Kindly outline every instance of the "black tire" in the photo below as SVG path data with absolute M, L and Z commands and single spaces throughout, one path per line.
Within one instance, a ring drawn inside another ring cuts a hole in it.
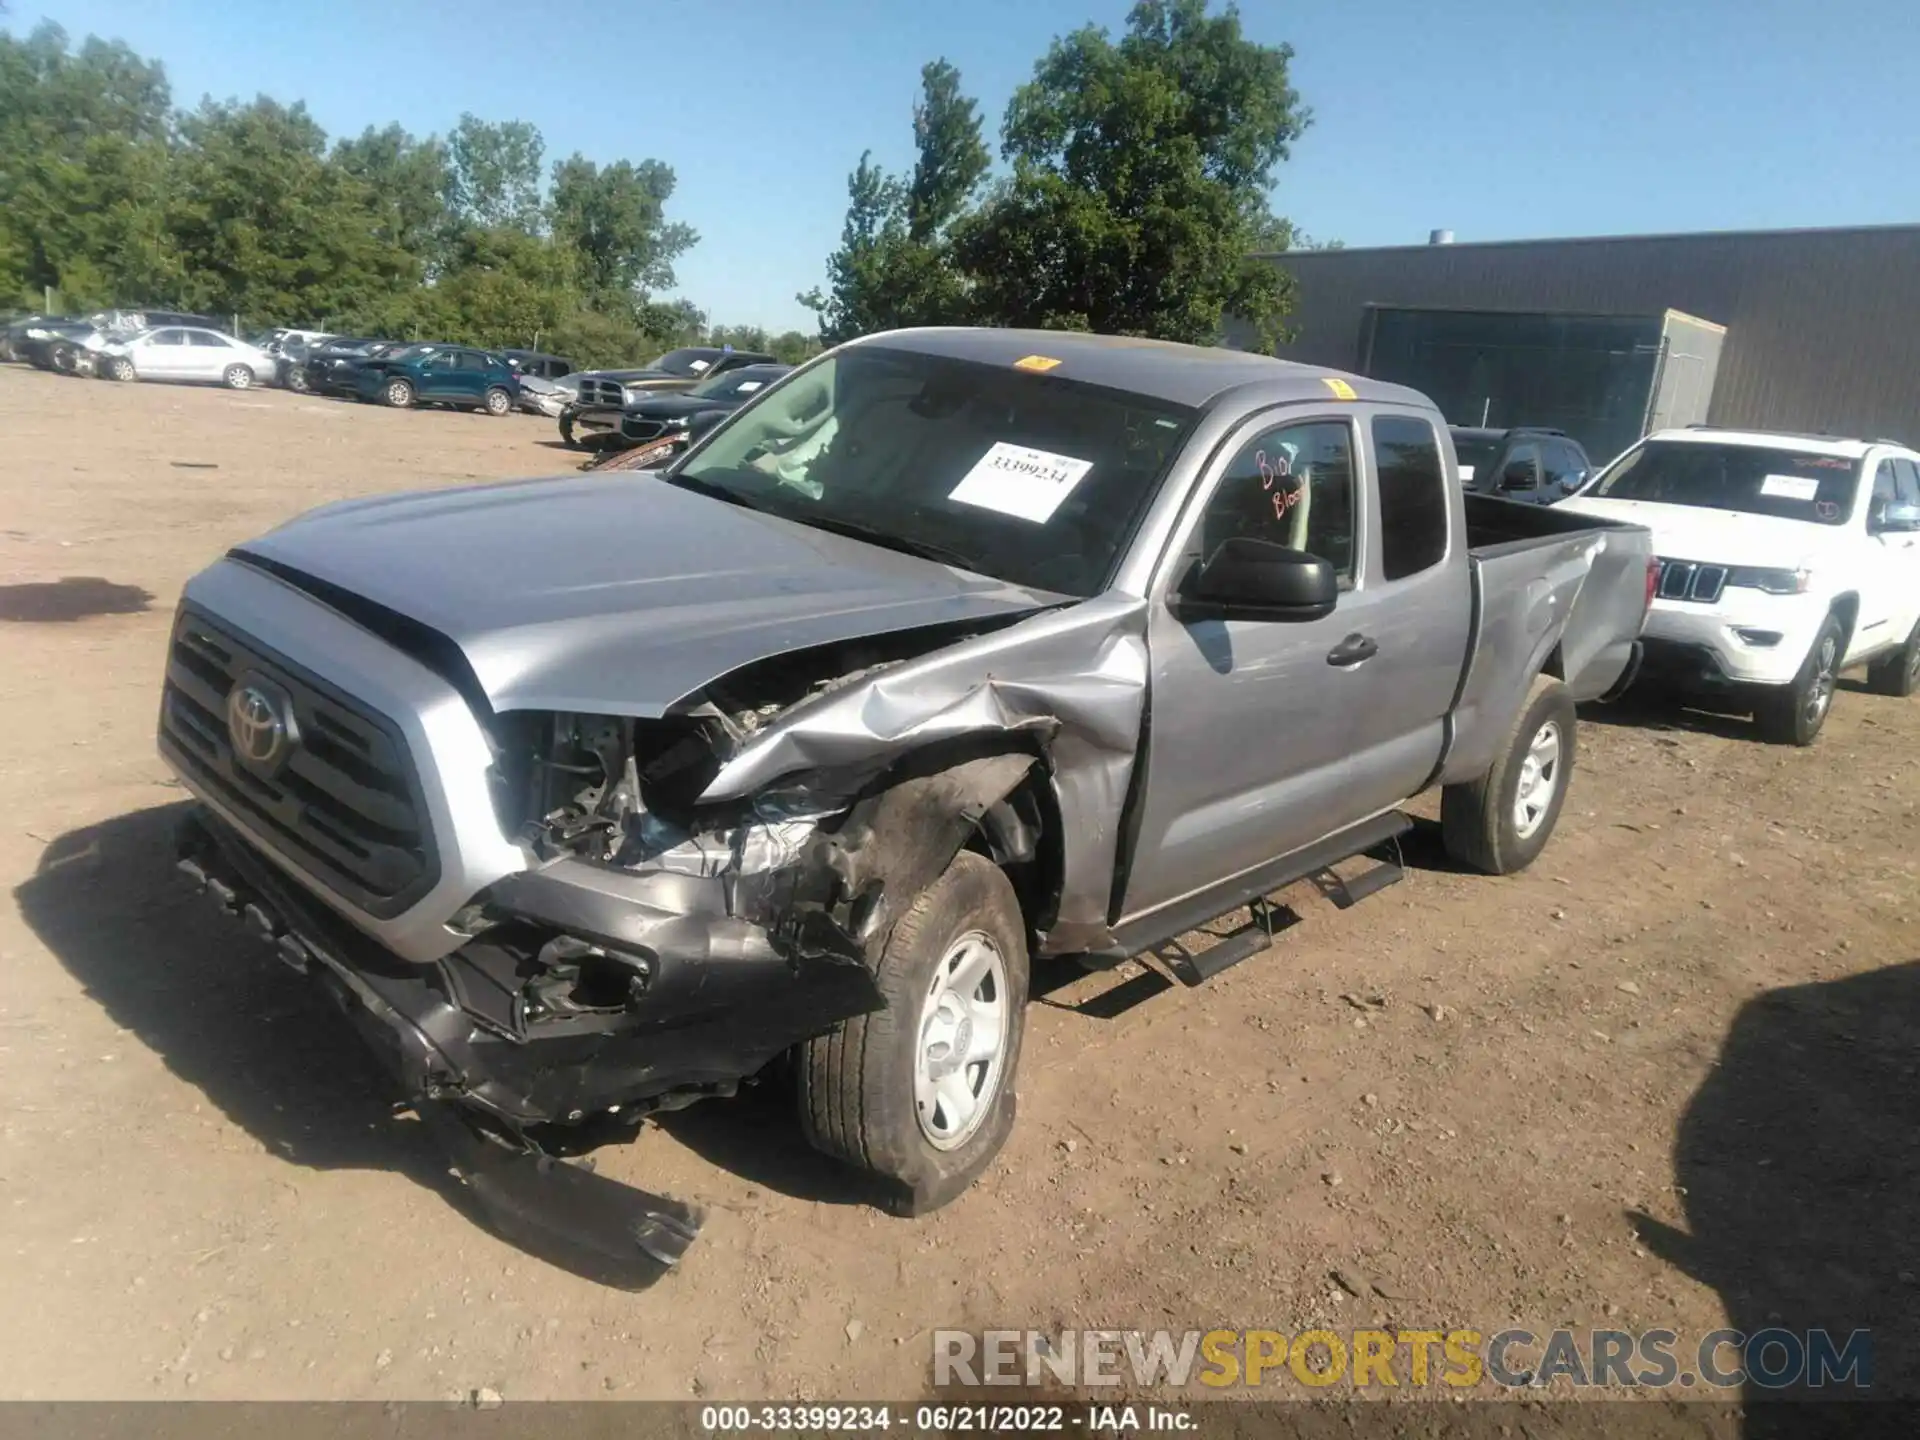
M 300 366 L 292 366 L 286 371 L 285 388 L 295 393 L 305 394 L 310 393 L 311 387 L 304 368 Z
M 1896 697 L 1910 697 L 1920 686 L 1920 622 L 1915 627 L 1901 648 L 1869 666 L 1868 685 L 1875 693 Z
M 511 413 L 514 407 L 513 396 L 503 387 L 496 386 L 488 389 L 485 395 L 484 408 L 489 415 L 496 417 L 503 417 Z
M 563 411 L 558 420 L 558 429 L 561 441 L 569 449 L 583 448 L 576 441 L 571 415 Z
M 138 378 L 136 369 L 131 359 L 116 356 L 108 359 L 103 372 L 106 378 L 117 382 L 128 383 L 134 382 Z
M 1012 1129 L 1016 1111 L 1016 1084 L 1029 984 L 1025 925 L 1012 885 L 991 860 L 963 850 L 897 923 L 874 976 L 886 1005 L 805 1044 L 798 1065 L 800 1114 L 807 1138 L 817 1149 L 889 1181 L 895 1208 L 901 1214 L 924 1214 L 956 1198 L 991 1164 Z M 974 935 L 985 937 L 1000 954 L 1006 983 L 1000 1002 L 1006 1019 L 996 1072 L 987 1067 L 975 1085 L 993 1087 L 973 1128 L 948 1149 L 929 1140 L 915 1097 L 923 1014 L 938 972 L 961 942 Z
M 385 404 L 393 408 L 412 408 L 416 401 L 416 393 L 412 384 L 404 378 L 396 378 L 386 381 L 382 386 L 381 397 Z
M 1787 685 L 1767 688 L 1756 701 L 1754 709 L 1755 722 L 1763 739 L 1771 743 L 1803 747 L 1813 744 L 1830 711 L 1845 645 L 1845 629 L 1839 617 L 1830 613 L 1821 626 L 1795 679 Z
M 254 384 L 256 377 L 251 367 L 237 363 L 227 367 L 223 373 L 222 382 L 225 387 L 234 390 L 249 390 Z
M 1510 874 L 1526 868 L 1541 852 L 1554 830 L 1573 777 L 1577 745 L 1575 705 L 1564 684 L 1544 674 L 1535 679 L 1524 703 L 1491 768 L 1475 781 L 1445 787 L 1442 798 L 1442 840 L 1447 853 L 1457 861 L 1489 875 Z M 1519 811 L 1523 783 L 1534 796 L 1542 780 L 1552 785 L 1523 832 Z M 1543 752 L 1534 747 L 1547 736 L 1553 726 L 1554 751 L 1550 766 L 1542 763 Z
M 49 368 L 58 373 L 69 375 L 77 374 L 79 366 L 79 354 L 75 347 L 65 344 L 55 344 L 49 351 Z

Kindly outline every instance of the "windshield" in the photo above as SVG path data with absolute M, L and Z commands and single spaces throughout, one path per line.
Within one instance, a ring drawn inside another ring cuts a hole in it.
M 414 344 L 395 348 L 382 349 L 376 348 L 368 353 L 382 358 L 398 362 L 422 359 L 435 353 L 444 347 L 433 344 Z
M 712 366 L 712 352 L 698 349 L 680 349 L 663 354 L 650 363 L 648 369 L 663 371 L 680 376 L 696 376 L 705 374 Z
M 1583 493 L 1597 498 L 1633 500 L 1731 510 L 1830 525 L 1845 523 L 1857 488 L 1858 461 L 1842 456 L 1733 444 L 1653 440 L 1633 449 L 1614 463 Z
M 827 529 L 858 529 L 877 543 L 912 552 L 935 552 L 963 568 L 1019 584 L 1085 597 L 1100 591 L 1187 435 L 1195 412 L 1128 394 L 996 366 L 954 360 L 867 344 L 820 362 L 762 400 L 751 403 L 668 475 L 668 481 L 714 492 L 768 512 Z
M 772 383 L 778 377 L 749 368 L 727 372 L 707 378 L 694 386 L 686 393 L 697 398 L 728 398 L 750 395 Z

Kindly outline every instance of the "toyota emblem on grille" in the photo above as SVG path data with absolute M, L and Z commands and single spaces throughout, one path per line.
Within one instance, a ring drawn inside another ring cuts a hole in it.
M 230 740 L 237 756 L 253 766 L 268 767 L 278 761 L 288 749 L 292 736 L 290 717 L 284 695 L 275 687 L 243 680 L 230 691 L 227 703 L 227 723 Z

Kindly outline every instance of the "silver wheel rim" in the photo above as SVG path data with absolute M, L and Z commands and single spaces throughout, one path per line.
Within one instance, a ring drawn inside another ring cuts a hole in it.
M 116 360 L 112 366 L 111 373 L 116 380 L 124 382 L 132 379 L 134 374 L 134 368 L 131 362 L 126 360 Z
M 916 1039 L 914 1084 L 916 1113 L 923 1136 L 937 1149 L 948 1152 L 964 1144 L 979 1128 L 990 1111 L 1000 1085 L 1009 1024 L 1005 960 L 994 943 L 984 932 L 970 931 L 955 940 L 936 967 L 921 1011 Z
M 251 384 L 251 374 L 243 367 L 235 366 L 228 373 L 227 380 L 230 387 L 237 389 L 245 389 Z
M 1557 721 L 1549 720 L 1536 732 L 1522 761 L 1514 806 L 1514 823 L 1517 836 L 1523 840 L 1529 838 L 1540 828 L 1558 790 L 1561 771 L 1561 736 Z
M 1816 651 L 1815 666 L 1804 708 L 1804 716 L 1809 725 L 1819 725 L 1830 704 L 1836 684 L 1837 640 L 1830 633 L 1821 638 Z
M 502 392 L 495 391 L 488 394 L 486 407 L 491 414 L 502 415 L 508 410 L 510 402 L 507 396 Z
M 388 398 L 390 403 L 396 406 L 404 406 L 407 402 L 409 395 L 408 387 L 401 383 L 395 383 L 388 388 Z

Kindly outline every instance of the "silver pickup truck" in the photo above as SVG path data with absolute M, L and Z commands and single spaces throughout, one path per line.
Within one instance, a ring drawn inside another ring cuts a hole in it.
M 774 384 L 663 472 L 524 482 L 341 502 L 231 551 L 187 586 L 170 641 L 160 751 L 200 803 L 182 829 L 182 870 L 343 1001 L 457 1150 L 457 1166 L 502 1226 L 658 1268 L 678 1257 L 698 1223 L 690 1209 L 549 1160 L 571 1142 L 735 1087 L 791 1056 L 802 1126 L 816 1146 L 878 1176 L 900 1210 L 944 1204 L 984 1171 L 1011 1129 L 1032 958 L 1068 954 L 1096 966 L 1153 952 L 1194 985 L 1271 943 L 1260 896 L 1356 856 L 1387 854 L 1348 894 L 1391 880 L 1404 801 L 1439 786 L 1447 849 L 1492 874 L 1525 867 L 1548 840 L 1573 779 L 1576 704 L 1630 681 L 1653 573 L 1645 529 L 1462 494 L 1443 417 L 1410 390 L 1248 354 L 1090 335 L 953 329 L 886 333 L 839 348 Z M 1171 941 L 1250 904 L 1256 920 L 1207 949 Z

